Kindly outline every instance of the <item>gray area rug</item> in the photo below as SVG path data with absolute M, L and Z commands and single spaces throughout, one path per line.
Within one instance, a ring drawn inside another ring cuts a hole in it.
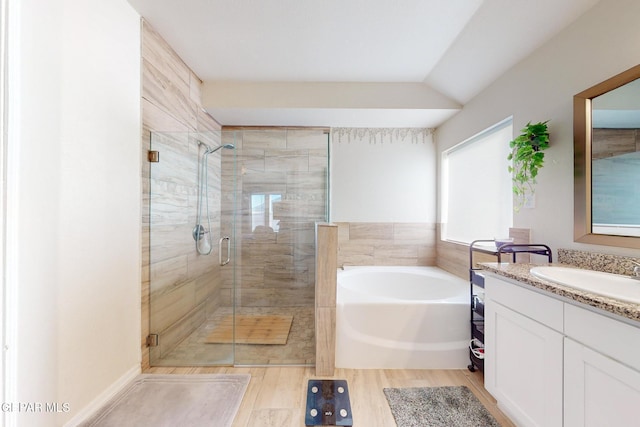
M 466 386 L 449 386 L 447 387 L 394 388 L 384 388 L 384 392 L 398 427 L 488 427 L 499 427 L 498 423 L 482 404 Z
M 250 379 L 250 375 L 207 374 L 203 375 L 165 375 L 143 374 L 137 377 L 90 419 L 80 426 L 121 427 L 162 427 L 193 427 L 230 427 L 240 405 Z

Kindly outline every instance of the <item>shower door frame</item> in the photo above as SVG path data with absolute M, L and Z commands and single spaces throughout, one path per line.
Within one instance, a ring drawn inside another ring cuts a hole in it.
M 227 304 L 235 322 L 238 307 L 242 307 L 241 301 L 247 301 L 247 295 L 253 292 L 242 288 L 240 281 L 242 277 L 239 271 L 243 247 L 243 222 L 242 183 L 247 184 L 247 176 L 250 172 L 252 158 L 255 154 L 250 147 L 243 147 L 242 143 L 248 132 L 257 131 L 285 132 L 288 139 L 288 132 L 311 131 L 321 130 L 324 139 L 322 147 L 323 157 L 310 159 L 319 152 L 303 154 L 311 157 L 307 161 L 315 164 L 319 169 L 315 172 L 323 177 L 322 185 L 317 189 L 317 198 L 323 201 L 323 206 L 316 209 L 321 213 L 312 219 L 307 220 L 313 230 L 316 222 L 326 222 L 329 216 L 329 178 L 330 135 L 328 128 L 265 128 L 244 127 L 240 128 L 226 128 L 212 132 L 220 137 L 215 144 L 219 145 L 229 142 L 225 139 L 231 138 L 236 148 L 230 158 L 231 150 L 220 150 L 219 182 L 217 229 L 215 236 L 229 235 L 231 244 L 230 265 L 216 268 L 220 281 L 217 285 L 220 293 L 218 304 Z M 311 324 L 312 333 L 310 341 L 314 348 L 312 356 L 307 360 L 292 362 L 285 360 L 257 360 L 244 358 L 238 355 L 235 335 L 227 357 L 219 361 L 188 361 L 164 363 L 157 355 L 159 349 L 150 346 L 149 362 L 150 366 L 219 366 L 248 365 L 252 366 L 273 365 L 304 365 L 311 366 L 315 364 L 315 326 Z M 153 271 L 153 239 L 158 237 L 153 234 L 154 204 L 154 169 L 157 165 L 152 164 L 149 173 L 149 277 L 149 326 L 150 338 L 158 331 L 151 330 L 153 323 L 153 296 L 156 289 L 153 282 L 158 276 Z M 154 135 L 180 135 L 187 138 L 181 152 L 192 155 L 191 160 L 186 161 L 194 171 L 198 170 L 197 164 L 198 154 L 196 142 L 203 133 L 193 132 L 151 132 L 151 150 L 157 149 L 158 144 L 153 142 Z M 315 233 L 307 231 L 304 239 L 313 241 L 313 246 L 307 245 L 303 252 L 306 258 L 302 263 L 314 262 L 307 273 L 310 277 L 311 291 L 304 291 L 313 317 L 315 290 Z M 218 263 L 217 238 L 212 238 L 212 262 Z M 170 161 L 174 154 L 170 148 L 169 153 L 160 153 L 160 163 Z M 190 239 L 196 216 L 189 212 L 187 216 L 194 219 L 187 221 Z M 303 145 L 292 149 L 295 157 L 305 150 L 304 141 L 297 143 Z M 315 202 L 313 198 L 298 204 L 307 209 Z M 291 269 L 295 271 L 297 254 L 293 253 L 289 255 L 294 262 Z M 277 147 L 269 147 L 269 140 L 262 149 L 278 151 Z M 188 229 L 184 224 L 182 235 Z M 294 241 L 300 237 L 289 237 Z M 279 167 L 272 165 L 271 169 Z M 280 233 L 281 238 L 286 233 Z M 188 244 L 182 240 L 182 245 Z M 292 174 L 299 172 L 294 170 Z

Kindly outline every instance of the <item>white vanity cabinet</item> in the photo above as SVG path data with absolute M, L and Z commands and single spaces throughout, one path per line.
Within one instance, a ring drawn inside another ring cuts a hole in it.
M 562 375 L 563 365 L 563 339 L 562 328 L 563 302 L 492 277 L 486 277 L 485 282 L 485 387 L 496 399 L 500 408 L 519 426 L 542 426 L 546 427 L 563 426 L 563 409 L 562 405 L 563 393 Z
M 565 316 L 564 382 L 564 423 L 565 427 L 600 426 L 640 426 L 638 412 L 640 408 L 640 330 L 636 327 L 566 303 Z
M 640 325 L 632 321 L 622 321 L 529 289 L 488 274 L 485 281 L 485 387 L 496 399 L 500 408 L 519 426 L 615 426 L 640 426 Z

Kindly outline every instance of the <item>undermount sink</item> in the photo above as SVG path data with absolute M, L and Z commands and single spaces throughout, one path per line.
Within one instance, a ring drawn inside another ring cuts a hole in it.
M 627 276 L 595 271 L 574 268 L 547 266 L 539 266 L 530 269 L 530 273 L 535 277 L 569 287 L 619 300 L 635 303 L 640 303 L 640 281 Z

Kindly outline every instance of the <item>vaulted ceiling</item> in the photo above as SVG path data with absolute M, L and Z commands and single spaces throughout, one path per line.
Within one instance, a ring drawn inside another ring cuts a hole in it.
M 466 103 L 511 67 L 550 39 L 595 4 L 597 0 L 329 0 L 129 0 L 130 4 L 155 28 L 203 81 L 203 102 L 206 109 L 223 125 L 274 125 L 384 127 L 435 127 L 456 113 Z

